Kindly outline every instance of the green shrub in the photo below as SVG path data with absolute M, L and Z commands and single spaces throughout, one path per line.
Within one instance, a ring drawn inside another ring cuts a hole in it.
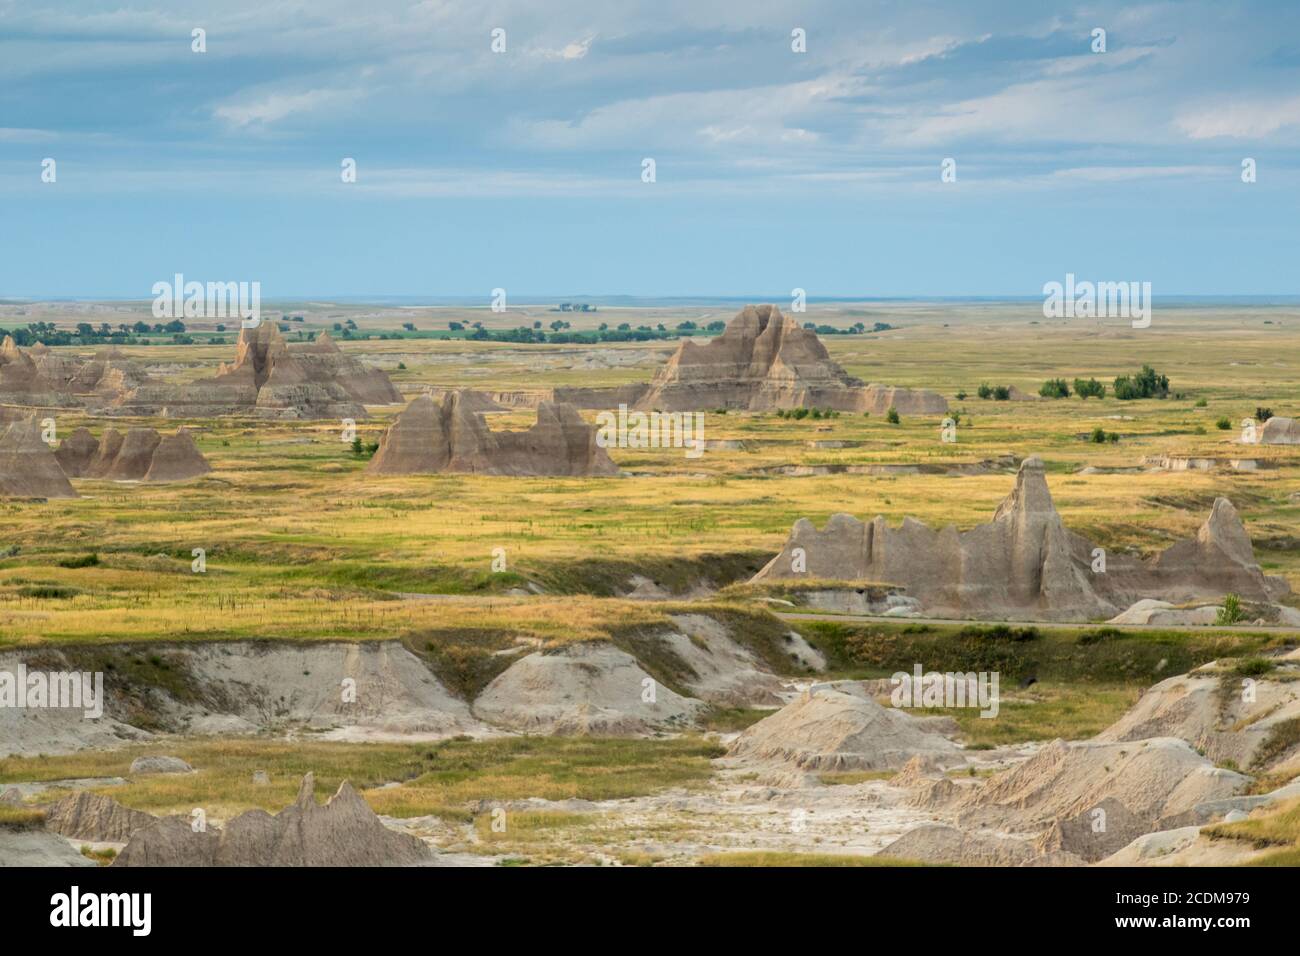
M 1104 398 L 1106 389 L 1105 385 L 1095 378 L 1086 379 L 1076 378 L 1074 381 L 1074 391 L 1081 398 L 1085 400 L 1090 397 Z
M 1226 416 L 1222 416 L 1217 420 L 1216 425 L 1219 430 L 1229 430 L 1232 426 L 1231 420 Z
M 887 412 L 887 422 L 891 424 L 899 424 L 901 420 L 898 411 L 892 405 Z
M 1137 374 L 1117 377 L 1114 382 L 1114 393 L 1117 399 L 1126 400 L 1153 398 L 1165 398 L 1169 393 L 1169 381 L 1167 376 L 1159 374 L 1150 366 L 1144 364 Z
M 1060 378 L 1047 380 L 1040 388 L 1039 395 L 1046 398 L 1059 399 L 1068 398 L 1070 394 L 1070 388 L 1064 379 Z
M 1216 617 L 1216 625 L 1230 625 L 1240 622 L 1244 616 L 1239 596 L 1233 593 L 1229 593 L 1225 596 L 1223 604 Z
M 65 568 L 80 568 L 97 566 L 101 563 L 98 554 L 92 553 L 76 557 L 64 559 L 58 562 L 59 566 Z

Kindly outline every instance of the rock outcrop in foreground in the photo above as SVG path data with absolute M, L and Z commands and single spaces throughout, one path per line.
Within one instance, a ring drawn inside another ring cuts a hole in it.
M 149 428 L 133 428 L 123 435 L 110 427 L 98 441 L 85 427 L 78 429 L 60 444 L 55 456 L 67 477 L 158 482 L 184 480 L 210 473 L 211 467 L 198 449 L 188 431 L 182 427 L 173 435 L 161 436 L 157 430 Z
M 1121 554 L 1106 555 L 1105 571 L 1094 571 L 1094 544 L 1066 529 L 1052 501 L 1041 459 L 1029 458 L 1021 465 L 1014 491 L 1000 504 L 992 521 L 961 533 L 951 525 L 938 532 L 909 517 L 894 529 L 880 515 L 866 524 L 847 514 L 833 514 L 821 532 L 807 519 L 798 520 L 784 548 L 753 580 L 802 577 L 884 583 L 903 586 L 928 614 L 956 617 L 968 616 L 1084 620 L 1111 617 L 1145 597 L 1181 603 L 1217 599 L 1230 592 L 1248 600 L 1272 601 L 1290 591 L 1283 578 L 1265 576 L 1255 562 L 1251 541 L 1233 505 L 1225 498 L 1216 499 L 1211 513 L 1194 538 L 1178 542 L 1147 562 Z
M 546 402 L 539 404 L 537 422 L 525 432 L 490 431 L 483 417 L 457 393 L 447 395 L 441 404 L 424 395 L 413 400 L 388 429 L 367 469 L 372 473 L 394 475 L 458 472 L 513 476 L 616 476 L 617 468 L 596 441 L 596 429 L 584 421 L 571 406 Z
M 122 413 L 176 417 L 200 417 L 229 414 L 250 414 L 277 419 L 366 418 L 365 404 L 398 404 L 402 397 L 384 372 L 367 366 L 341 351 L 325 331 L 314 342 L 288 345 L 275 322 L 265 321 L 255 328 L 243 328 L 238 341 L 235 362 L 221 366 L 216 376 L 184 385 L 151 385 L 138 387 L 121 399 L 116 410 Z
M 314 774 L 304 776 L 296 802 L 274 816 L 262 810 L 250 810 L 229 821 L 224 828 L 211 827 L 196 833 L 187 817 L 162 818 L 147 827 L 135 830 L 112 866 L 406 866 L 423 864 L 432 858 L 432 850 L 418 838 L 388 829 L 346 780 L 324 806 L 317 804 L 314 796 Z
M 42 439 L 40 427 L 34 417 L 11 423 L 0 435 L 0 496 L 47 498 L 73 498 L 78 497 L 60 466 L 55 454 Z

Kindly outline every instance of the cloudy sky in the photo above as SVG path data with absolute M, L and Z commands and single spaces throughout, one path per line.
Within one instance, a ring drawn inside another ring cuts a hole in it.
M 815 296 L 1033 295 L 1069 270 L 1086 279 L 1151 281 L 1156 294 L 1300 294 L 1300 5 L 1293 2 L 885 2 L 426 0 L 119 0 L 115 2 L 0 0 L 0 296 L 147 296 L 153 283 L 179 272 L 198 280 L 260 280 L 264 297 L 352 295 L 481 296 L 500 286 L 517 295 L 785 295 L 796 286 Z M 1242 183 L 1244 158 L 1256 160 L 1257 183 Z M 341 182 L 343 159 L 356 160 L 356 183 Z M 192 52 L 194 29 L 206 30 L 206 53 Z M 941 182 L 941 163 L 955 160 L 956 182 Z M 1094 29 L 1105 29 L 1105 53 L 1092 52 Z M 56 182 L 42 182 L 43 160 L 54 159 Z M 793 30 L 804 30 L 807 52 L 792 51 Z M 654 159 L 656 182 L 643 182 L 643 160 Z M 505 30 L 505 52 L 491 50 L 496 28 Z

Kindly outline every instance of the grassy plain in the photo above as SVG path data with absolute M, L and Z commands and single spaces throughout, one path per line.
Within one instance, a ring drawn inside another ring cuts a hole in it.
M 1005 466 L 975 475 L 784 474 L 784 466 L 944 465 L 1040 454 L 1065 523 L 1108 548 L 1148 554 L 1196 530 L 1217 494 L 1230 497 L 1246 517 L 1262 566 L 1300 586 L 1300 455 L 1291 447 L 1235 445 L 1238 423 L 1264 405 L 1278 414 L 1300 414 L 1300 312 L 1286 308 L 1158 309 L 1151 328 L 1135 331 L 1119 320 L 1044 321 L 1033 306 L 814 305 L 807 318 L 840 325 L 883 318 L 899 327 L 876 335 L 824 337 L 833 357 L 865 380 L 937 389 L 960 415 L 955 445 L 939 441 L 940 418 L 906 416 L 895 426 L 879 416 L 789 420 L 770 414 L 708 414 L 708 439 L 739 439 L 744 446 L 686 459 L 680 449 L 611 451 L 626 476 L 615 479 L 513 479 L 473 476 L 371 477 L 340 439 L 339 422 L 188 421 L 215 470 L 207 478 L 170 486 L 78 481 L 80 500 L 0 503 L 0 644 L 225 637 L 386 637 L 431 626 L 504 627 L 545 635 L 595 633 L 619 615 L 640 613 L 621 602 L 600 608 L 638 572 L 674 591 L 743 579 L 779 547 L 797 517 L 821 521 L 836 511 L 967 527 L 987 519 L 1013 482 Z M 499 387 L 604 384 L 646 379 L 672 347 L 666 342 L 567 346 L 406 339 L 347 342 L 344 347 L 388 369 L 409 395 L 430 384 Z M 975 398 L 979 383 L 1016 385 L 1033 394 L 1048 377 L 1095 377 L 1107 383 L 1147 362 L 1169 376 L 1176 398 L 1000 402 Z M 161 373 L 183 378 L 210 372 L 228 346 L 143 346 L 129 351 Z M 1136 470 L 1143 457 L 1168 453 L 1259 459 L 1261 470 L 1168 473 Z M 511 602 L 500 595 L 531 580 L 553 595 L 589 595 L 577 606 L 550 597 Z M 375 441 L 396 409 L 381 409 L 360 427 L 363 440 Z M 360 330 L 398 327 L 387 312 L 355 312 Z M 731 309 L 682 310 L 655 321 L 728 316 Z M 576 327 L 623 320 L 621 311 L 572 318 Z M 60 412 L 59 431 L 107 424 Z M 529 413 L 493 415 L 493 427 L 525 427 Z M 309 315 L 308 327 L 327 327 L 341 309 Z M 1086 440 L 1097 426 L 1121 436 L 1115 444 Z M 205 550 L 207 573 L 190 571 L 195 548 Z M 491 571 L 495 548 L 505 548 L 507 573 Z M 433 327 L 444 314 L 433 310 L 416 318 Z M 428 594 L 457 596 L 453 601 L 410 600 Z M 487 323 L 507 327 L 518 318 L 492 316 Z

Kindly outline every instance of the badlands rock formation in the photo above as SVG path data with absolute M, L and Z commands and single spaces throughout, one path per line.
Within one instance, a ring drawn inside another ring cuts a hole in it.
M 148 376 L 116 349 L 101 350 L 88 359 L 52 351 L 39 343 L 28 349 L 18 347 L 11 336 L 6 336 L 0 351 L 0 402 L 37 407 L 75 407 L 111 404 L 128 392 L 149 382 Z
M 961 533 L 951 525 L 938 532 L 909 517 L 894 529 L 880 515 L 866 524 L 846 514 L 833 514 L 821 532 L 807 519 L 798 520 L 784 548 L 753 580 L 806 577 L 900 585 L 930 614 L 955 617 L 972 616 L 1081 620 L 1110 618 L 1145 597 L 1181 603 L 1213 600 L 1234 592 L 1246 600 L 1271 601 L 1289 592 L 1285 580 L 1263 575 L 1255 561 L 1251 542 L 1235 509 L 1226 498 L 1216 499 L 1211 513 L 1194 538 L 1178 542 L 1148 562 L 1120 554 L 1107 555 L 1105 572 L 1093 571 L 1093 544 L 1066 529 L 1053 504 L 1041 459 L 1031 457 L 1022 463 L 1013 492 L 1000 504 L 992 521 Z
M 110 428 L 97 441 L 85 427 L 78 429 L 61 443 L 54 456 L 68 477 L 159 482 L 184 480 L 209 473 L 211 468 L 186 429 L 181 428 L 174 435 L 162 436 L 153 428 L 132 428 L 124 435 Z
M 545 402 L 538 406 L 537 422 L 524 432 L 491 431 L 480 413 L 471 410 L 458 393 L 447 396 L 440 405 L 427 395 L 414 399 L 384 435 L 367 469 L 376 474 L 426 474 L 456 472 L 517 476 L 616 476 L 617 468 L 596 441 L 597 433 L 569 406 Z
M 1104 741 L 1051 742 L 1029 759 L 961 797 L 953 809 L 962 829 L 992 828 L 1005 832 L 1036 834 L 1040 852 L 1065 851 L 1092 862 L 1117 851 L 1137 837 L 1157 829 L 1206 802 L 1235 796 L 1250 784 L 1249 776 L 1216 767 L 1183 740 L 1167 737 L 1118 744 Z M 1094 830 L 1093 823 L 1104 819 L 1104 828 Z
M 324 806 L 316 803 L 314 775 L 309 773 L 304 777 L 295 803 L 274 816 L 261 810 L 252 810 L 235 817 L 222 828 L 211 827 L 196 833 L 187 817 L 160 818 L 150 826 L 135 830 L 112 866 L 410 866 L 429 862 L 434 854 L 420 839 L 388 829 L 346 780 Z
M 78 497 L 60 466 L 55 454 L 42 439 L 41 430 L 34 417 L 11 423 L 0 435 L 0 496 L 50 498 L 73 498 Z
M 1259 433 L 1259 442 L 1266 444 L 1284 444 L 1289 445 L 1300 444 L 1300 422 L 1293 418 L 1275 417 L 1268 418 Z
M 117 403 L 117 411 L 128 414 L 197 417 L 227 414 L 252 414 L 276 419 L 366 418 L 365 404 L 392 404 L 401 402 L 401 396 L 383 371 L 369 367 L 341 351 L 325 331 L 314 342 L 290 345 L 283 339 L 276 322 L 267 322 L 241 331 L 234 363 L 221 366 L 216 376 L 184 385 L 146 385 L 134 389 Z
M 126 843 L 134 832 L 154 824 L 157 819 L 150 814 L 127 808 L 111 798 L 83 790 L 64 797 L 46 811 L 46 828 L 68 838 L 98 842 Z
M 1300 720 L 1300 661 L 1279 662 L 1273 671 L 1250 678 L 1249 694 L 1244 693 L 1244 680 L 1240 676 L 1216 672 L 1212 665 L 1164 680 L 1146 691 L 1133 708 L 1098 736 L 1099 741 L 1125 742 L 1160 736 L 1176 737 L 1187 742 L 1216 764 L 1230 763 L 1247 770 L 1300 772 L 1300 748 L 1293 747 L 1275 752 L 1264 744 Z
M 827 407 L 843 411 L 885 413 L 892 406 L 902 414 L 941 414 L 947 410 L 947 401 L 934 392 L 868 385 L 847 375 L 831 358 L 815 333 L 782 314 L 775 305 L 746 306 L 727 326 L 723 333 L 702 346 L 686 338 L 636 403 L 638 407 L 671 412 L 722 408 L 764 410 L 804 407 Z

